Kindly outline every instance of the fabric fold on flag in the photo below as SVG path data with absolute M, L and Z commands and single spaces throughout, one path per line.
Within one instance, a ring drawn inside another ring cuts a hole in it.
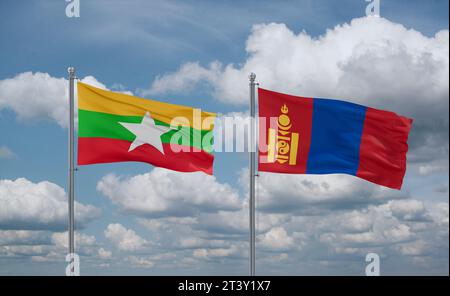
M 407 141 L 413 120 L 393 113 L 339 100 L 299 97 L 275 92 L 259 88 L 259 134 L 260 144 L 259 171 L 278 173 L 299 174 L 350 174 L 380 185 L 395 189 L 401 189 L 406 169 L 406 156 L 408 149 Z
M 78 95 L 78 165 L 132 161 L 144 162 L 157 166 L 177 171 L 186 172 L 202 171 L 211 175 L 213 171 L 213 134 L 215 114 L 184 106 L 165 103 L 100 89 L 78 81 L 77 85 Z

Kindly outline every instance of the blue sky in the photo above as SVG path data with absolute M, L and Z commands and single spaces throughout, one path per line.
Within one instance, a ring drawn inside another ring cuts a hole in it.
M 261 211 L 259 217 L 257 270 L 262 274 L 364 274 L 364 255 L 373 250 L 380 253 L 383 274 L 448 274 L 448 1 L 381 0 L 381 19 L 375 20 L 365 17 L 366 2 L 362 0 L 246 1 L 81 1 L 81 18 L 66 18 L 64 1 L 16 1 L 0 2 L 0 181 L 0 201 L 9 206 L 25 205 L 23 213 L 14 208 L 0 211 L 0 274 L 63 274 L 65 269 L 62 225 L 64 216 L 58 207 L 63 205 L 60 189 L 66 188 L 67 154 L 67 131 L 63 117 L 52 112 L 65 109 L 63 80 L 68 66 L 76 66 L 78 77 L 113 90 L 126 91 L 164 101 L 198 107 L 223 114 L 247 112 L 247 73 L 254 70 L 263 87 L 303 95 L 341 98 L 414 117 L 415 125 L 411 133 L 408 169 L 403 190 L 396 193 L 348 176 L 261 176 L 259 186 Z M 146 164 L 124 163 L 81 167 L 76 178 L 76 198 L 83 206 L 84 237 L 80 244 L 82 274 L 247 274 L 245 219 L 246 179 L 242 170 L 248 165 L 247 155 L 240 153 L 216 153 L 214 178 L 178 174 L 156 169 Z M 192 206 L 182 196 L 189 184 L 165 188 L 153 198 L 151 190 L 158 178 L 195 184 L 205 193 L 196 210 L 181 217 L 142 215 L 130 209 L 127 200 L 151 198 L 147 202 L 160 202 L 167 192 L 175 192 L 170 197 Z M 208 194 L 221 198 L 216 213 L 207 213 L 205 205 Z M 233 195 L 241 202 L 239 210 L 228 212 L 220 209 L 233 201 Z M 293 210 L 276 213 L 269 209 L 280 202 Z M 138 181 L 147 182 L 140 193 L 130 187 Z M 319 186 L 327 183 L 334 190 L 328 192 Z M 315 195 L 320 201 L 310 200 Z

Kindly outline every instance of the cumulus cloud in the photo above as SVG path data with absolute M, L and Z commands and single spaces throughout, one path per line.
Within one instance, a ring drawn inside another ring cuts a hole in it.
M 51 251 L 51 246 L 45 245 L 7 245 L 5 246 L 0 246 L 0 257 L 11 257 L 22 256 L 43 257 Z
M 295 248 L 289 251 L 289 262 L 293 266 L 309 266 L 301 271 L 306 274 L 329 272 L 333 274 L 363 274 L 362 263 L 366 254 L 370 252 L 378 253 L 382 258 L 384 266 L 399 265 L 403 267 L 402 275 L 412 272 L 422 274 L 433 273 L 445 273 L 448 268 L 448 245 L 448 228 L 446 223 L 448 215 L 448 203 L 430 203 L 422 204 L 418 201 L 412 199 L 403 201 L 389 201 L 384 203 L 350 211 L 346 210 L 330 211 L 319 215 L 299 216 L 290 216 L 290 219 L 275 227 L 283 227 L 279 231 L 282 235 L 286 234 L 293 240 L 287 239 Z M 275 258 L 269 257 L 272 251 L 263 240 L 270 235 L 259 236 L 257 247 L 261 257 L 267 257 L 267 267 L 275 268 L 282 262 L 281 258 Z M 273 239 L 275 246 L 278 240 Z M 383 273 L 388 272 L 387 267 Z
M 209 228 L 205 223 L 205 219 L 201 218 L 205 215 L 208 215 L 207 221 L 214 219 L 214 214 L 197 213 L 195 217 L 169 217 L 146 219 L 140 218 L 138 222 L 151 232 L 152 241 L 155 241 L 155 246 L 161 247 L 161 251 L 170 250 L 181 253 L 181 257 L 193 256 L 192 250 L 206 250 L 204 252 L 214 249 L 232 249 L 236 251 L 231 255 L 234 256 L 241 253 L 243 236 L 241 234 L 243 230 L 248 229 L 248 218 L 247 221 L 247 227 L 241 229 L 239 234 L 236 237 L 235 233 L 218 231 L 214 228 Z M 228 213 L 235 213 L 233 212 L 225 212 Z
M 23 121 L 30 120 L 47 120 L 55 122 L 62 127 L 67 127 L 69 120 L 68 87 L 68 80 L 65 78 L 56 78 L 47 73 L 37 72 L 23 72 L 11 78 L 0 80 L 0 110 L 7 109 L 14 111 L 17 115 L 18 119 Z M 100 82 L 93 76 L 88 76 L 80 80 L 81 81 L 106 90 L 106 86 Z
M 361 207 L 365 207 L 371 204 L 379 204 L 394 199 L 402 199 L 407 197 L 407 193 L 400 192 L 382 187 L 357 178 L 352 176 L 342 175 L 328 175 L 324 176 L 304 175 L 300 176 L 296 175 L 272 174 L 260 172 L 257 182 L 258 198 L 258 209 L 262 211 L 274 213 L 294 213 L 306 215 L 311 215 L 332 209 L 351 209 Z M 244 184 L 248 184 L 248 174 L 243 170 L 240 181 Z
M 67 228 L 67 196 L 64 189 L 53 183 L 46 181 L 34 183 L 24 178 L 20 178 L 15 180 L 0 180 L 0 229 L 25 230 L 62 230 Z M 101 210 L 91 205 L 86 205 L 76 202 L 75 205 L 75 216 L 77 223 L 77 227 L 82 228 L 89 222 L 99 216 Z
M 122 225 L 117 223 L 115 224 L 109 224 L 104 232 L 105 238 L 114 244 L 119 250 L 124 251 L 137 251 L 141 250 L 147 246 L 150 243 L 135 233 L 135 231 L 131 229 L 127 229 Z
M 428 211 L 434 222 L 435 223 L 440 226 L 449 228 L 449 203 L 447 202 L 440 202 L 438 203 L 429 203 L 427 206 Z M 448 228 L 447 231 L 448 233 Z
M 261 87 L 304 96 L 334 98 L 339 98 L 381 109 L 387 109 L 414 118 L 415 122 L 410 139 L 411 152 L 409 156 L 410 161 L 428 165 L 420 169 L 422 173 L 438 171 L 448 171 L 448 162 L 442 161 L 448 159 L 449 149 L 448 133 L 449 61 L 449 30 L 442 30 L 432 37 L 428 37 L 419 32 L 383 18 L 366 17 L 352 20 L 349 24 L 338 25 L 319 37 L 312 37 L 305 32 L 295 33 L 283 24 L 272 23 L 255 25 L 246 42 L 246 51 L 248 56 L 244 63 L 223 65 L 216 61 L 205 68 L 194 62 L 183 64 L 178 71 L 159 76 L 154 80 L 148 92 L 160 93 L 167 92 L 185 91 L 197 84 L 206 84 L 213 88 L 213 95 L 220 101 L 236 105 L 248 104 L 248 73 L 255 72 Z
M 33 261 L 38 262 L 63 262 L 68 250 L 68 236 L 67 232 L 36 231 L 24 230 L 17 231 L 15 230 L 2 230 L 0 233 L 0 257 L 22 257 L 26 256 Z M 75 238 L 76 250 L 79 255 L 86 256 L 92 256 L 94 253 L 94 248 L 97 243 L 95 237 L 77 231 L 75 234 Z
M 206 230 L 217 234 L 233 236 L 247 236 L 249 227 L 249 213 L 247 199 L 243 204 L 242 208 L 238 211 L 233 212 L 225 211 L 221 211 L 217 213 L 204 213 L 198 216 L 197 222 L 193 227 L 200 230 Z M 285 215 L 268 211 L 259 219 L 257 219 L 256 223 L 257 233 L 265 232 L 287 220 Z M 258 206 L 258 214 L 260 209 Z
M 312 180 L 299 175 L 289 181 L 290 176 L 280 176 L 285 182 L 272 178 L 262 181 L 260 175 L 257 205 L 257 246 L 259 262 L 264 262 L 263 272 L 273 272 L 281 262 L 297 269 L 300 274 L 322 273 L 325 269 L 332 274 L 359 274 L 363 273 L 364 256 L 370 252 L 376 252 L 383 257 L 384 264 L 403 264 L 405 270 L 425 273 L 432 269 L 439 274 L 447 267 L 440 261 L 448 259 L 448 203 L 423 202 L 396 191 L 388 190 L 348 176 L 329 176 L 326 180 L 321 177 Z M 122 241 L 132 241 L 136 239 L 121 239 L 127 235 L 116 233 L 131 233 L 130 237 L 138 236 L 135 232 L 122 226 L 115 226 L 119 230 L 108 236 L 117 238 L 113 245 L 123 252 L 140 252 L 124 259 L 131 266 L 138 268 L 150 268 L 156 266 L 193 268 L 204 262 L 231 263 L 235 266 L 245 266 L 248 255 L 248 200 L 243 200 L 238 211 L 195 211 L 189 216 L 152 216 L 147 218 L 136 212 L 130 212 L 139 217 L 138 222 L 150 232 L 151 246 L 142 243 L 140 248 L 119 248 Z M 171 259 L 155 257 L 154 252 L 158 253 L 171 250 Z M 338 266 L 336 262 L 345 263 Z M 296 266 L 306 266 L 300 269 Z M 246 181 L 241 180 L 244 186 Z
M 150 268 L 154 266 L 155 264 L 152 260 L 146 257 L 140 256 L 129 256 L 125 259 L 134 267 L 141 268 Z
M 218 100 L 238 105 L 247 103 L 247 76 L 250 71 L 256 72 L 262 87 L 302 95 L 342 98 L 384 109 L 389 109 L 414 118 L 415 122 L 411 138 L 411 152 L 408 156 L 410 163 L 418 163 L 419 173 L 425 175 L 448 170 L 448 82 L 448 31 L 439 32 L 432 38 L 381 18 L 364 18 L 336 27 L 320 37 L 314 38 L 303 32 L 296 34 L 282 24 L 256 25 L 247 42 L 248 59 L 241 65 L 222 65 L 215 61 L 205 68 L 197 63 L 189 63 L 180 67 L 180 71 L 157 77 L 148 93 L 161 93 L 192 89 L 201 82 L 212 88 Z M 338 270 L 332 268 L 333 262 L 341 263 L 344 274 L 360 273 L 365 253 L 374 251 L 383 256 L 385 264 L 401 259 L 407 271 L 412 265 L 421 263 L 423 274 L 434 268 L 448 273 L 448 203 L 427 202 L 411 198 L 408 193 L 385 189 L 354 177 L 340 175 L 318 176 L 293 176 L 261 173 L 258 179 L 257 220 L 257 248 L 262 260 L 268 259 L 266 271 L 282 264 L 290 264 L 301 273 L 310 274 L 325 265 L 329 273 Z M 177 264 L 197 264 L 203 260 L 225 260 L 248 255 L 248 203 L 239 199 L 238 191 L 212 177 L 201 174 L 182 174 L 154 168 L 150 173 L 130 177 L 106 176 L 98 182 L 97 189 L 122 210 L 140 217 L 138 221 L 151 233 L 151 239 L 147 240 L 120 224 L 110 224 L 104 232 L 106 239 L 121 252 L 140 253 L 122 259 L 136 267 L 149 268 L 161 262 Z M 0 254 L 34 254 L 35 261 L 52 259 L 52 250 L 47 241 L 63 249 L 67 234 L 43 235 L 44 239 L 35 246 L 32 242 L 38 234 L 8 232 L 0 235 Z M 112 258 L 112 252 L 98 246 L 87 236 L 84 243 L 95 248 L 93 254 L 103 259 Z M 165 251 L 169 249 L 181 254 L 179 261 L 174 253 L 159 257 L 147 253 Z M 241 183 L 247 188 L 247 171 L 241 177 Z M 56 116 L 43 113 L 45 117 L 57 121 Z M 13 108 L 2 103 L 0 90 L 0 108 Z M 441 191 L 448 192 L 448 184 L 443 184 Z M 352 269 L 351 263 L 359 260 L 360 264 Z M 124 90 L 123 86 L 115 85 L 110 88 Z M 310 268 L 300 271 L 301 265 Z
M 214 176 L 208 176 L 202 173 L 179 173 L 159 168 L 155 168 L 149 173 L 134 176 L 127 178 L 122 178 L 111 174 L 104 177 L 97 183 L 97 189 L 114 203 L 120 206 L 122 210 L 136 214 L 143 217 L 172 216 L 189 216 L 199 211 L 214 212 L 221 210 L 227 210 L 232 211 L 240 209 L 240 204 L 238 193 L 228 185 L 219 183 Z
M 438 268 L 437 258 L 447 258 L 444 252 L 448 246 L 448 203 L 421 202 L 404 193 L 384 188 L 350 176 L 341 175 L 319 176 L 299 176 L 268 174 L 261 174 L 258 179 L 257 220 L 257 249 L 268 269 L 273 268 L 281 262 L 308 266 L 304 273 L 309 274 L 314 270 L 318 271 L 323 265 L 335 271 L 330 265 L 339 260 L 346 262 L 362 258 L 369 252 L 376 252 L 385 258 L 395 258 L 411 268 Z M 248 200 L 244 199 L 238 205 L 237 210 L 206 210 L 202 206 L 188 215 L 146 215 L 134 210 L 128 212 L 138 217 L 138 222 L 150 232 L 152 247 L 144 247 L 139 250 L 139 255 L 127 260 L 133 267 L 152 267 L 157 264 L 179 266 L 213 260 L 219 262 L 248 258 Z M 138 179 L 135 183 L 129 182 L 133 177 L 123 179 L 114 177 L 114 182 L 105 182 L 99 190 L 124 209 L 124 204 L 135 204 L 128 201 L 117 202 L 107 194 L 115 193 L 115 198 L 125 196 L 135 185 L 148 183 L 148 178 Z M 185 260 L 161 261 L 156 260 L 149 253 L 156 250 L 171 250 Z M 178 193 L 172 184 L 173 178 L 168 171 L 160 169 L 165 178 L 154 178 L 164 182 L 170 194 Z M 357 274 L 358 266 L 347 266 L 341 270 L 343 274 Z M 248 184 L 247 173 L 243 171 L 240 183 L 246 188 Z M 147 204 L 149 190 L 145 195 L 131 195 L 133 199 L 142 196 Z M 165 204 L 164 211 L 173 213 L 170 209 L 173 204 Z M 186 192 L 191 191 L 181 183 L 179 187 Z M 203 182 L 209 177 L 202 174 Z M 116 182 L 128 186 L 116 186 Z M 194 184 L 191 180 L 187 178 L 186 182 Z M 152 179 L 151 186 L 157 187 Z M 129 231 L 121 226 L 122 232 Z M 390 262 L 395 259 L 383 259 Z
M 27 120 L 41 118 L 55 121 L 62 126 L 67 126 L 68 116 L 67 89 L 67 80 L 63 78 L 55 78 L 46 73 L 39 73 L 25 72 L 11 78 L 0 81 L 0 110 L 5 108 L 13 110 L 17 115 L 20 120 Z
M 294 240 L 292 237 L 290 237 L 284 228 L 279 226 L 273 228 L 269 231 L 265 233 L 262 237 L 260 242 L 263 247 L 273 250 L 285 250 L 290 248 L 293 246 Z
M 397 245 L 395 248 L 400 254 L 408 256 L 419 256 L 425 254 L 429 248 L 431 244 L 427 243 L 422 240 L 417 240 L 409 243 L 401 244 Z
M 233 257 L 242 255 L 243 245 L 241 234 L 248 228 L 248 219 L 245 227 L 238 230 L 239 239 L 235 241 L 228 239 L 234 236 L 246 213 L 242 211 L 243 203 L 239 197 L 238 191 L 226 184 L 218 182 L 214 177 L 199 173 L 182 174 L 159 168 L 155 168 L 149 173 L 123 178 L 112 175 L 107 175 L 98 182 L 97 189 L 106 196 L 122 210 L 129 214 L 139 217 L 138 222 L 150 232 L 151 242 L 141 239 L 132 229 L 127 229 L 119 224 L 111 224 L 105 231 L 105 237 L 121 251 L 139 252 L 139 256 L 128 257 L 128 262 L 135 267 L 150 267 L 154 264 L 185 264 L 181 259 L 175 262 L 171 261 L 166 258 L 157 258 L 152 253 L 169 249 L 181 254 L 180 258 L 204 259 Z M 213 225 L 213 220 L 226 219 L 229 225 L 233 220 L 238 219 L 237 225 L 231 226 L 224 225 L 224 231 L 220 232 L 210 229 L 208 225 Z M 125 246 L 137 240 L 138 247 Z M 225 213 L 235 214 L 229 216 Z
M 233 246 L 229 248 L 220 248 L 206 249 L 204 248 L 195 250 L 192 255 L 197 258 L 202 258 L 204 259 L 222 257 L 228 257 L 236 253 L 238 249 L 234 246 Z
M 107 259 L 111 258 L 112 254 L 112 252 L 107 250 L 103 248 L 99 248 L 98 250 L 98 254 L 101 259 Z
M 78 247 L 82 246 L 84 247 L 88 246 L 92 246 L 96 243 L 96 239 L 95 236 L 84 234 L 85 233 L 76 232 L 75 235 L 75 243 Z M 51 238 L 53 243 L 56 247 L 64 249 L 68 249 L 68 233 L 66 232 L 56 232 L 54 233 L 53 233 Z
M 321 222 L 315 225 L 307 223 L 311 228 L 320 233 L 320 241 L 334 247 L 336 252 L 348 252 L 353 249 L 356 252 L 362 250 L 366 251 L 373 247 L 380 247 L 384 253 L 388 251 L 390 245 L 398 246 L 407 243 L 409 244 L 423 239 L 427 231 L 437 233 L 443 227 L 429 219 L 423 221 L 423 217 L 428 217 L 430 209 L 425 208 L 418 200 L 406 200 L 404 201 L 393 201 L 377 206 L 371 206 L 366 209 L 358 210 L 351 213 L 340 213 L 323 217 Z M 441 240 L 430 240 L 430 244 L 442 244 Z M 356 221 L 359 221 L 357 226 L 351 225 L 355 221 L 355 217 L 357 217 Z M 312 222 L 318 218 L 311 218 Z M 401 247 L 395 247 L 397 250 Z
M 178 72 L 156 77 L 151 90 L 158 92 L 185 90 L 185 85 L 207 80 L 215 87 L 217 97 L 223 101 L 238 104 L 247 104 L 247 77 L 250 72 L 256 72 L 260 83 L 265 87 L 288 92 L 300 93 L 306 96 L 344 97 L 351 98 L 364 103 L 371 102 L 385 107 L 387 102 L 399 106 L 407 100 L 421 100 L 427 103 L 439 101 L 448 93 L 449 62 L 448 55 L 449 30 L 444 30 L 429 38 L 416 31 L 382 18 L 367 18 L 353 19 L 350 24 L 339 25 L 317 38 L 312 37 L 304 32 L 296 34 L 284 25 L 275 23 L 255 25 L 246 43 L 246 50 L 249 55 L 245 63 L 237 67 L 232 64 L 222 67 L 216 61 L 207 68 L 202 67 L 195 63 L 188 63 L 182 66 Z
M 405 221 L 427 221 L 431 219 L 428 214 L 423 202 L 416 200 L 400 200 L 396 201 L 392 201 L 388 204 L 393 215 L 398 218 Z
M 51 238 L 48 232 L 44 231 L 39 231 L 17 230 L 0 230 L 0 246 L 11 245 L 23 245 L 44 244 L 48 244 L 51 242 Z
M 363 272 L 363 258 L 369 252 L 376 252 L 382 256 L 386 265 L 399 259 L 405 267 L 424 272 L 441 265 L 438 261 L 448 258 L 445 252 L 448 248 L 448 203 L 423 202 L 413 199 L 404 200 L 390 200 L 350 210 L 345 208 L 308 215 L 293 215 L 289 213 L 275 213 L 258 211 L 258 220 L 264 222 L 257 224 L 257 246 L 259 262 L 264 262 L 263 270 L 267 271 L 277 267 L 282 262 L 288 262 L 294 267 L 307 265 L 309 268 L 298 272 L 308 274 L 320 271 L 321 266 L 326 266 L 331 274 L 338 272 L 345 274 L 359 274 Z M 159 248 L 176 250 L 191 264 L 199 264 L 203 261 L 233 262 L 234 267 L 238 258 L 243 265 L 248 255 L 248 211 L 244 202 L 242 211 L 234 212 L 220 212 L 216 214 L 199 213 L 193 218 L 167 218 L 141 219 L 141 224 L 151 231 L 153 239 Z M 333 262 L 347 262 L 342 269 L 332 267 Z M 352 266 L 348 262 L 361 260 L 360 265 Z M 177 266 L 183 262 L 176 262 Z
M 218 62 L 212 62 L 208 68 L 203 67 L 196 62 L 191 62 L 183 65 L 180 68 L 176 73 L 170 73 L 156 77 L 152 85 L 151 89 L 142 91 L 142 95 L 152 95 L 164 93 L 176 93 L 184 91 L 191 91 L 195 88 L 196 84 L 202 81 L 215 82 L 214 80 L 219 77 L 222 65 Z

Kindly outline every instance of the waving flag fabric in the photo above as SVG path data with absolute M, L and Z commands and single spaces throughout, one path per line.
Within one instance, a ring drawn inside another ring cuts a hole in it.
M 327 174 L 340 173 L 353 175 L 377 184 L 396 189 L 401 188 L 406 168 L 407 140 L 412 123 L 411 119 L 396 114 L 392 112 L 379 110 L 343 101 L 324 99 L 297 97 L 267 90 L 259 89 L 259 115 L 260 119 L 259 140 L 260 144 L 259 171 L 295 174 Z
M 77 86 L 78 94 L 78 165 L 131 161 L 145 162 L 160 167 L 183 172 L 203 171 L 208 174 L 212 174 L 213 162 L 214 158 L 212 153 L 213 133 L 215 114 L 188 107 L 159 102 L 104 90 L 79 82 Z

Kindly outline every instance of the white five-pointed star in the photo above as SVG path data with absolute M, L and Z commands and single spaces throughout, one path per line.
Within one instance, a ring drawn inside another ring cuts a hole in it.
M 132 123 L 118 122 L 123 126 L 135 135 L 136 137 L 134 141 L 131 144 L 128 151 L 129 152 L 140 146 L 145 144 L 149 144 L 159 150 L 164 155 L 164 150 L 160 136 L 170 130 L 170 127 L 156 125 L 154 119 L 151 117 L 149 112 L 146 113 L 142 120 L 140 124 Z

